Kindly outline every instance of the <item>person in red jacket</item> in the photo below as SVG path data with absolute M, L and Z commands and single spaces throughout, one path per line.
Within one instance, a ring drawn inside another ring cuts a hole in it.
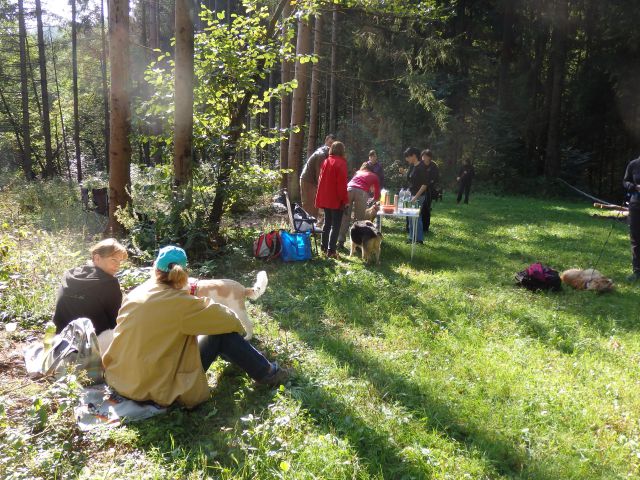
M 345 156 L 345 148 L 342 142 L 336 141 L 331 145 L 328 158 L 322 163 L 315 202 L 315 207 L 324 209 L 325 219 L 321 242 L 322 250 L 328 257 L 338 258 L 336 247 L 342 219 L 343 212 L 349 201 L 347 190 L 347 164 Z

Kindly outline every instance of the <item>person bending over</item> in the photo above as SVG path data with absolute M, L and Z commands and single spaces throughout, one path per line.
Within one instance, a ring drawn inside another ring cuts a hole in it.
M 118 280 L 115 276 L 119 269 L 121 264 L 127 257 L 127 250 L 116 239 L 108 238 L 94 245 L 90 250 L 92 260 L 86 265 L 71 269 L 64 273 L 58 292 L 53 321 L 56 327 L 56 334 L 60 333 L 71 321 L 83 317 L 89 318 L 94 326 L 101 352 L 105 351 L 112 339 L 112 330 L 116 325 L 116 318 L 122 302 L 122 294 Z
M 370 191 L 375 201 L 380 200 L 380 193 L 381 189 L 378 175 L 372 172 L 369 162 L 364 162 L 356 173 L 347 185 L 348 198 L 349 202 L 343 216 L 338 239 L 338 247 L 343 249 L 346 238 L 347 231 L 350 225 L 352 211 L 354 214 L 354 221 L 365 220 L 365 212 Z
M 210 394 L 205 373 L 216 358 L 220 356 L 241 368 L 257 383 L 269 385 L 281 384 L 288 376 L 289 372 L 268 360 L 242 336 L 243 328 L 236 314 L 228 308 L 208 298 L 194 296 L 184 289 L 188 281 L 186 252 L 179 247 L 168 246 L 161 249 L 154 264 L 154 273 L 151 279 L 137 287 L 128 294 L 119 313 L 112 343 L 103 356 L 106 382 L 122 396 L 138 401 L 152 401 L 165 407 L 176 402 L 188 408 L 194 407 L 208 399 Z
M 302 208 L 308 213 L 318 219 L 319 209 L 315 207 L 315 201 L 318 185 L 318 181 L 322 164 L 329 154 L 329 150 L 335 139 L 335 135 L 331 134 L 326 136 L 324 144 L 312 153 L 306 162 L 300 175 L 300 189 Z

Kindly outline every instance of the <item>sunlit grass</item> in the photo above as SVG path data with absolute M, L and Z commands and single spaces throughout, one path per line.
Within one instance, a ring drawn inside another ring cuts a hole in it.
M 267 269 L 270 281 L 267 293 L 250 310 L 257 323 L 257 345 L 270 356 L 296 369 L 295 378 L 279 391 L 259 388 L 221 362 L 210 370 L 213 399 L 193 412 L 176 409 L 163 416 L 86 437 L 77 445 L 93 453 L 84 457 L 63 454 L 57 476 L 91 478 L 261 478 L 325 479 L 480 478 L 563 479 L 636 478 L 640 475 L 640 319 L 637 288 L 623 283 L 630 263 L 626 225 L 591 218 L 585 204 L 525 198 L 476 195 L 469 206 L 454 206 L 450 199 L 434 205 L 432 234 L 411 260 L 402 222 L 385 221 L 381 264 L 365 266 L 358 257 L 332 261 L 318 259 L 300 264 L 265 263 L 249 258 L 251 235 L 241 234 L 235 241 L 235 252 L 208 265 L 217 275 L 252 283 L 257 269 Z M 536 260 L 558 269 L 595 266 L 618 283 L 615 292 L 602 295 L 565 289 L 559 293 L 534 293 L 514 287 L 514 274 Z M 7 442 L 4 466 L 19 462 Z M 52 294 L 45 293 L 41 311 L 52 310 Z M 52 287 L 34 281 L 31 287 L 43 292 Z M 32 243 L 34 264 L 43 255 Z M 42 444 L 29 457 L 52 448 Z M 60 265 L 75 259 L 66 253 Z M 43 244 L 55 243 L 56 231 Z

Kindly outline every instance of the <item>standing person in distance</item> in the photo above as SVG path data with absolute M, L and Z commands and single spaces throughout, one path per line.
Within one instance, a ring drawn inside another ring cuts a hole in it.
M 426 168 L 426 176 L 427 188 L 425 192 L 425 198 L 420 211 L 423 232 L 426 236 L 429 232 L 431 217 L 431 210 L 432 202 L 439 179 L 439 169 L 437 165 L 433 160 L 433 155 L 430 149 L 426 149 L 421 152 L 421 159 Z
M 315 206 L 315 201 L 318 185 L 318 181 L 322 164 L 329 154 L 329 150 L 335 139 L 335 135 L 329 133 L 325 139 L 324 145 L 314 151 L 307 160 L 302 170 L 300 177 L 300 187 L 302 207 L 305 211 L 317 219 L 319 211 Z
M 382 165 L 379 161 L 376 151 L 373 149 L 369 151 L 367 163 L 371 172 L 375 173 L 378 177 L 381 190 L 384 187 L 384 173 Z
M 377 175 L 379 179 L 380 189 L 384 188 L 384 173 L 382 165 L 378 159 L 377 152 L 373 149 L 369 151 L 367 164 L 368 164 L 371 171 Z M 377 215 L 376 220 L 376 225 L 378 230 L 381 230 L 381 217 Z
M 345 148 L 342 142 L 336 141 L 331 145 L 328 158 L 322 163 L 315 202 L 315 207 L 324 209 L 325 219 L 321 241 L 322 251 L 330 258 L 339 258 L 336 249 L 343 213 L 349 202 L 347 190 L 347 163 L 345 155 Z
M 461 200 L 464 192 L 464 203 L 467 204 L 469 203 L 469 197 L 471 184 L 473 179 L 475 175 L 475 170 L 469 159 L 465 158 L 461 167 L 459 171 L 456 179 L 459 185 L 459 188 L 457 198 L 457 203 L 459 204 Z
M 419 159 L 420 151 L 414 147 L 410 147 L 405 150 L 404 155 L 405 159 L 409 165 L 407 176 L 411 197 L 410 202 L 417 203 L 421 208 L 425 201 L 429 180 L 427 172 L 427 167 L 424 162 Z M 423 244 L 424 236 L 422 218 L 421 212 L 418 217 L 416 228 L 416 232 L 413 231 L 414 222 L 409 220 L 409 233 L 408 242 L 411 242 L 415 234 L 417 243 Z
M 632 264 L 633 272 L 626 280 L 633 282 L 640 281 L 640 157 L 633 160 L 628 164 L 623 181 L 623 185 L 630 196 L 629 203 L 629 224 L 630 240 L 632 256 Z

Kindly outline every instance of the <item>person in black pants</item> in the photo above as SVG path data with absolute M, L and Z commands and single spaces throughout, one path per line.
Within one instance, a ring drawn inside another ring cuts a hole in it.
M 635 282 L 640 280 L 640 157 L 631 161 L 627 166 L 623 182 L 624 187 L 630 195 L 629 204 L 629 216 L 630 238 L 632 257 L 632 264 L 633 272 L 627 279 L 628 281 Z
M 467 204 L 469 203 L 469 197 L 470 189 L 473 177 L 475 176 L 475 172 L 474 168 L 470 163 L 469 159 L 464 159 L 463 164 L 458 173 L 457 180 L 459 184 L 459 187 L 457 199 L 457 203 L 459 204 L 462 198 L 464 192 L 464 203 Z
M 433 155 L 430 149 L 426 149 L 421 152 L 421 158 L 426 168 L 427 186 L 425 200 L 421 208 L 420 215 L 421 213 L 423 233 L 428 235 L 430 226 L 432 202 L 436 187 L 439 180 L 439 169 L 437 165 L 433 160 Z

